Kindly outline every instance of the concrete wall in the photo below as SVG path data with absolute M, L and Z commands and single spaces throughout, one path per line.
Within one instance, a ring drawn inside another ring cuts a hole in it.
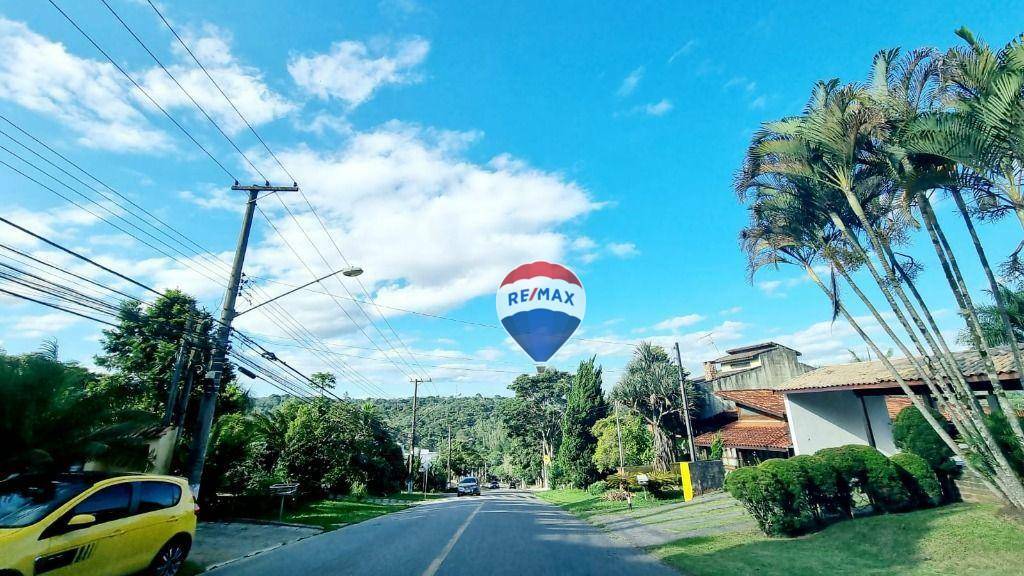
M 794 443 L 794 454 L 811 454 L 823 448 L 854 444 L 872 445 L 871 436 L 875 447 L 888 456 L 897 451 L 892 438 L 891 425 L 883 396 L 869 396 L 862 399 L 850 391 L 830 391 L 787 394 L 785 398 L 791 437 Z M 869 436 L 868 421 L 865 417 L 865 409 L 870 419 L 871 432 Z
M 727 372 L 720 374 L 713 384 L 715 390 L 740 390 L 773 388 L 813 368 L 799 362 L 794 351 L 784 348 L 774 348 L 759 355 L 757 361 L 760 365 L 755 369 L 741 372 L 733 375 Z

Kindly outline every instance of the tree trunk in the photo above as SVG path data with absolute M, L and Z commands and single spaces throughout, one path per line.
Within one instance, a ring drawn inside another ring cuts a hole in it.
M 953 438 L 946 432 L 945 428 L 934 417 L 928 407 L 912 390 L 889 359 L 859 325 L 846 308 L 820 279 L 809 264 L 804 263 L 805 271 L 814 283 L 832 300 L 838 302 L 839 310 L 847 321 L 882 361 L 904 393 L 942 440 L 967 467 L 978 474 L 987 488 L 1000 498 L 1018 509 L 1024 508 L 1024 490 L 1017 491 L 1013 490 L 1013 486 L 1003 486 L 1004 482 L 993 483 L 984 472 L 976 468 Z
M 671 441 L 667 434 L 663 431 L 658 422 L 652 422 L 651 424 L 654 447 L 654 459 L 652 465 L 655 471 L 668 471 L 674 459 L 673 448 Z
M 955 189 L 951 192 L 970 234 L 987 279 L 1009 342 L 1009 346 L 1018 374 L 1024 375 L 1024 362 L 1014 336 L 1012 328 L 997 280 L 994 275 L 969 213 L 959 190 Z M 1024 432 L 1012 406 L 1000 382 L 993 362 L 988 353 L 987 343 L 983 335 L 979 334 L 979 339 L 984 349 L 983 359 L 990 374 L 991 384 L 1000 406 L 1007 418 L 1019 442 L 1024 446 Z M 971 306 L 972 322 L 977 325 L 979 332 L 980 328 L 976 313 Z

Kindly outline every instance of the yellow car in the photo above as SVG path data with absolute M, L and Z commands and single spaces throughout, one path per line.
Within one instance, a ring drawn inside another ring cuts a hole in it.
M 185 479 L 165 476 L 94 473 L 68 473 L 44 478 L 37 476 L 18 476 L 0 482 L 0 576 L 119 576 L 141 572 L 161 576 L 173 576 L 180 569 L 188 554 L 196 529 L 196 506 Z

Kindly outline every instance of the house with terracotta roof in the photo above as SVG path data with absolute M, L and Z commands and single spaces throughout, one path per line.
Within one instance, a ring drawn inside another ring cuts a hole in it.
M 771 390 L 761 389 L 716 391 L 715 396 L 736 406 L 732 412 L 735 419 L 695 437 L 694 442 L 699 451 L 707 458 L 715 439 L 721 437 L 723 449 L 722 461 L 727 470 L 742 466 L 756 464 L 765 459 L 791 456 L 793 447 L 786 417 L 784 398 Z
M 887 455 L 897 452 L 890 429 L 894 413 L 910 402 L 882 360 L 822 367 L 799 375 L 776 387 L 774 391 L 783 396 L 794 454 L 811 454 L 823 448 L 852 444 L 872 445 Z M 974 350 L 952 353 L 965 379 L 977 395 L 987 397 L 991 409 L 999 410 L 991 395 L 991 385 L 982 360 Z M 993 349 L 992 359 L 1000 382 L 1006 390 L 1021 390 L 1021 379 L 1014 366 L 1012 355 L 1008 347 Z M 891 359 L 894 367 L 914 393 L 928 398 L 928 389 L 908 359 Z
M 695 443 L 706 456 L 714 439 L 720 435 L 723 443 L 723 461 L 728 469 L 754 463 L 768 458 L 789 456 L 792 451 L 783 398 L 771 390 L 778 385 L 814 368 L 799 361 L 800 352 L 775 342 L 764 342 L 726 350 L 725 355 L 703 363 L 704 375 L 693 382 L 704 398 L 697 428 L 704 432 L 695 438 Z

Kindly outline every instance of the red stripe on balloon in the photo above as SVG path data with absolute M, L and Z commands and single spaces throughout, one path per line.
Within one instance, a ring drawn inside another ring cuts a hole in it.
M 539 261 L 519 266 L 510 272 L 505 278 L 501 284 L 503 286 L 510 284 L 519 280 L 537 277 L 546 277 L 558 280 L 562 280 L 582 287 L 580 280 L 568 269 L 560 265 L 542 261 Z

